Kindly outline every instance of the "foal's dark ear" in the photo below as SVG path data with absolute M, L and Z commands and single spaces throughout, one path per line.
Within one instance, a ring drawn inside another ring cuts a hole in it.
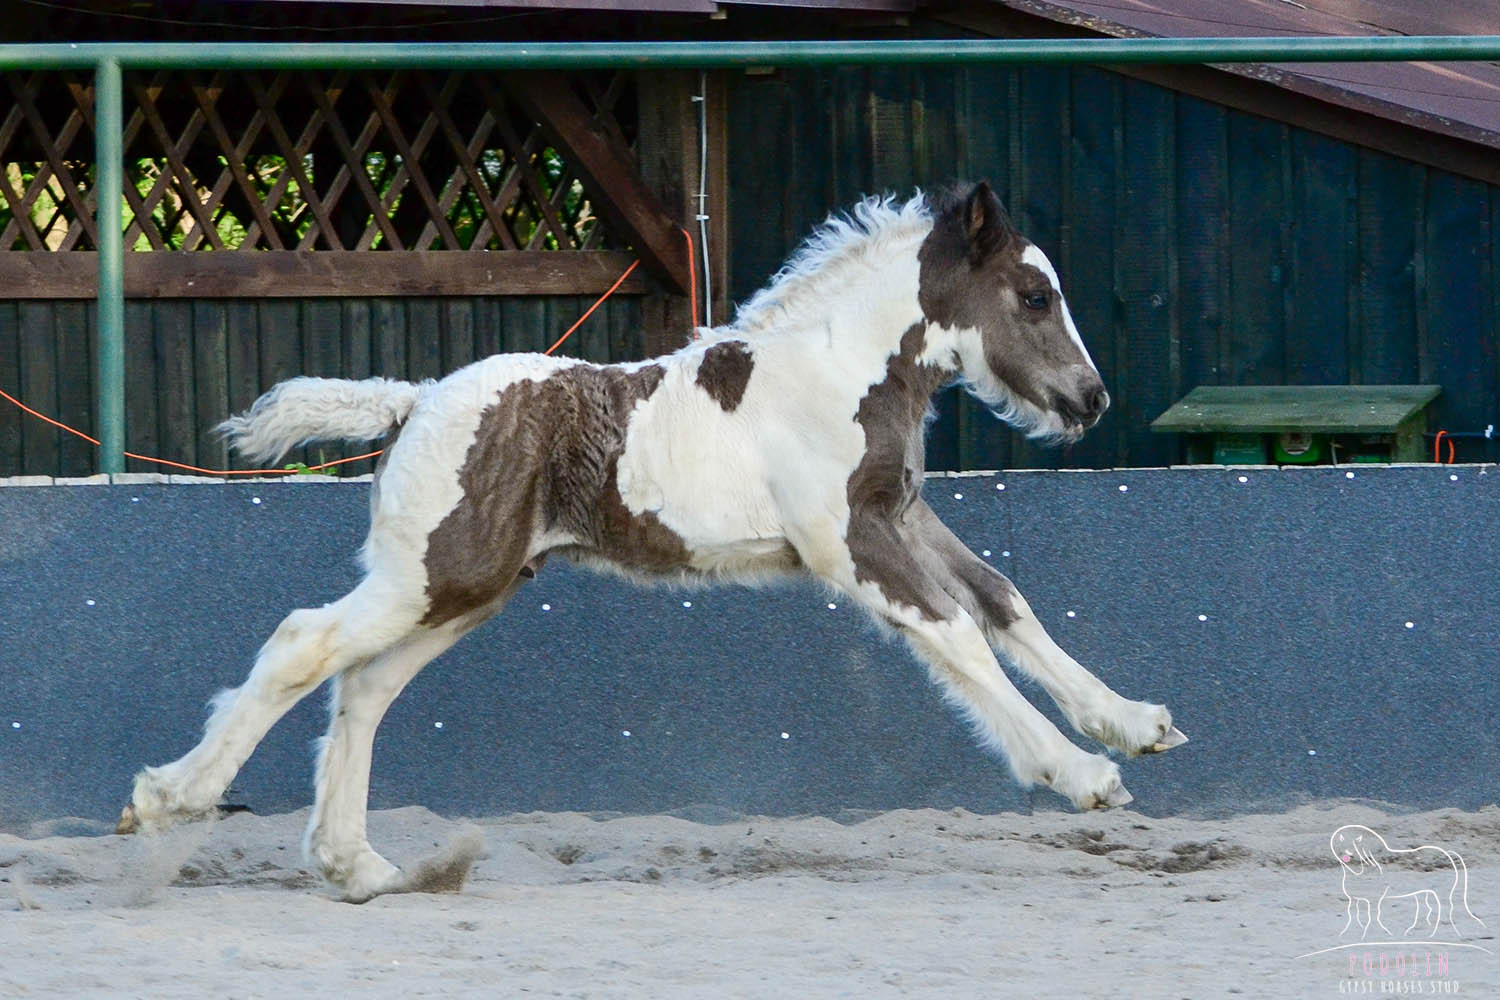
M 964 207 L 964 222 L 971 263 L 979 264 L 1008 243 L 1014 231 L 1003 207 L 987 181 L 980 181 L 969 194 Z

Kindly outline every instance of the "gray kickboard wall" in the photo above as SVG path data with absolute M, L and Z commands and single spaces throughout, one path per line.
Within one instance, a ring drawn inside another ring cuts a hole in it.
M 1013 579 L 1058 643 L 1124 695 L 1167 703 L 1192 742 L 1165 755 L 1121 762 L 1141 813 L 1217 815 L 1273 809 L 1320 797 L 1362 797 L 1414 808 L 1479 806 L 1497 801 L 1500 642 L 1494 630 L 1500 560 L 1500 474 L 1492 466 L 1227 469 L 1031 472 L 927 480 L 926 497 L 959 535 Z M 1019 789 L 1003 763 L 979 746 L 901 642 L 881 633 L 844 597 L 802 580 L 755 588 L 645 588 L 553 561 L 495 618 L 427 668 L 393 706 L 377 737 L 371 806 L 421 805 L 450 816 L 536 810 L 675 812 L 701 819 L 754 813 L 848 816 L 867 810 L 933 806 L 992 811 L 1071 808 L 1050 791 Z M 248 483 L 0 487 L 0 829 L 65 815 L 113 821 L 140 765 L 167 763 L 195 744 L 212 694 L 243 679 L 258 647 L 290 609 L 333 601 L 358 580 L 355 555 L 366 528 L 367 483 Z M 317 692 L 274 727 L 233 784 L 229 800 L 263 813 L 296 809 L 312 801 L 312 743 L 325 726 L 325 694 Z M 1055 721 L 1061 718 L 1034 683 L 1019 684 Z

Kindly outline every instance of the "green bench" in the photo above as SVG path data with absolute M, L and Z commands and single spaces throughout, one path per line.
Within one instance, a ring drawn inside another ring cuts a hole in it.
M 1316 464 L 1328 462 L 1419 462 L 1427 459 L 1423 435 L 1426 428 L 1425 407 L 1442 392 L 1439 385 L 1334 385 L 1330 386 L 1198 386 L 1150 424 L 1153 432 L 1185 434 L 1188 464 Z

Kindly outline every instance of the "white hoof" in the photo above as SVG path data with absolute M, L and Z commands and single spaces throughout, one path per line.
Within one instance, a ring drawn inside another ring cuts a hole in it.
M 1176 727 L 1172 727 L 1159 741 L 1155 743 L 1145 752 L 1152 753 L 1160 753 L 1189 742 L 1189 738 Z
M 131 799 L 122 810 L 115 830 L 116 834 L 151 833 L 161 832 L 179 823 L 210 818 L 217 814 L 217 806 L 213 803 L 202 805 L 187 801 L 166 775 L 168 768 L 147 767 L 138 773 L 133 784 Z
M 456 893 L 461 891 L 473 864 L 484 854 L 483 838 L 476 828 L 462 834 L 444 850 L 405 869 L 398 868 L 371 849 L 365 848 L 351 864 L 330 871 L 332 866 L 323 866 L 325 879 L 340 892 L 339 899 L 344 902 L 363 903 L 380 895 L 417 892 L 432 893 Z
M 1106 757 L 1080 752 L 1078 759 L 1059 769 L 1049 783 L 1054 790 L 1068 798 L 1080 810 L 1102 809 L 1123 806 L 1134 800 L 1122 783 L 1118 766 Z
M 1186 742 L 1186 737 L 1173 727 L 1171 714 L 1165 706 L 1119 698 L 1108 710 L 1091 715 L 1078 729 L 1106 746 L 1132 757 L 1143 754 L 1161 752 Z

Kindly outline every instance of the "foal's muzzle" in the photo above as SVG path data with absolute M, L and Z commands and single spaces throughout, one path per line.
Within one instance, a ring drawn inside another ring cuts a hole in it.
M 1080 435 L 1097 423 L 1109 406 L 1110 398 L 1100 377 L 1090 369 L 1081 369 L 1077 382 L 1071 392 L 1057 392 L 1054 396 L 1054 407 L 1070 430 L 1076 435 Z

